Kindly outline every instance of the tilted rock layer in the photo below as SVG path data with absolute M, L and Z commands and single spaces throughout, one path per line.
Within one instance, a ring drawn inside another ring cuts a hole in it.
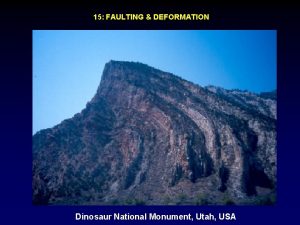
M 97 93 L 81 112 L 52 128 L 37 132 L 33 137 L 33 203 L 38 204 L 149 204 L 156 205 L 179 204 L 270 204 L 274 202 L 276 186 L 276 92 L 258 94 L 236 90 L 227 90 L 213 86 L 201 87 L 172 74 L 164 72 L 140 63 L 111 61 L 105 67 Z

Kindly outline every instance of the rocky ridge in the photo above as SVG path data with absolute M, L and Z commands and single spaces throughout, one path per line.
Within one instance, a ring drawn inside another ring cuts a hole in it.
M 38 204 L 117 204 L 121 205 L 132 204 L 148 204 L 157 205 L 180 204 L 271 204 L 275 202 L 276 182 L 276 92 L 258 94 L 237 90 L 228 90 L 214 86 L 202 87 L 169 73 L 158 70 L 141 63 L 110 61 L 105 66 L 97 93 L 81 112 L 52 128 L 37 132 L 33 137 L 33 203 Z

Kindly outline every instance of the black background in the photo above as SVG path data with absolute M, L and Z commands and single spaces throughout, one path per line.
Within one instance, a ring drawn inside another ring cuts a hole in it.
M 237 224 L 300 224 L 300 194 L 300 149 L 299 145 L 300 135 L 299 127 L 300 105 L 299 94 L 300 36 L 299 29 L 300 11 L 296 4 L 236 4 L 227 2 L 220 4 L 206 3 L 190 4 L 186 3 L 157 5 L 145 2 L 133 5 L 126 3 L 107 3 L 100 1 L 82 1 L 80 2 L 48 3 L 44 2 L 32 4 L 26 2 L 0 6 L 1 68 L 1 104 L 0 187 L 0 224 L 79 224 L 86 223 L 91 224 L 108 223 L 97 221 L 75 221 L 74 216 L 75 212 L 90 214 L 129 213 L 135 214 L 149 212 L 172 214 L 181 214 L 201 212 L 213 213 L 234 212 L 237 218 L 237 222 L 192 222 L 207 224 L 211 223 L 220 224 L 232 223 Z M 85 30 L 91 29 L 100 30 L 119 29 L 124 30 L 133 29 L 154 30 L 159 29 L 163 30 L 216 29 L 220 30 L 237 29 L 268 29 L 277 30 L 277 77 L 278 109 L 277 136 L 278 154 L 278 192 L 276 206 L 125 206 L 32 206 L 31 171 L 32 114 L 32 31 L 36 29 L 70 30 L 74 29 Z M 93 13 L 210 13 L 210 21 L 94 21 Z M 170 221 L 147 221 L 144 223 L 173 223 Z M 127 221 L 127 223 L 139 223 L 140 221 L 135 222 Z M 109 223 L 117 223 L 117 221 L 110 221 Z M 192 223 L 187 221 L 180 223 Z

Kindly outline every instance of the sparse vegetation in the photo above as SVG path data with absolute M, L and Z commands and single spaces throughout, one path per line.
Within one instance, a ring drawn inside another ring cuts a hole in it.
M 209 204 L 209 202 L 206 196 L 202 194 L 197 194 L 195 198 L 195 203 L 194 201 L 195 205 L 205 205 Z
M 232 199 L 227 192 L 225 193 L 224 194 L 222 201 L 224 205 L 235 205 L 235 203 Z
M 167 195 L 165 197 L 164 195 L 163 202 L 164 205 L 169 205 L 171 201 L 170 197 Z
M 146 203 L 145 201 L 141 199 L 131 198 L 127 198 L 125 201 L 125 205 L 137 205 L 142 206 L 140 205 L 145 205 Z
M 177 198 L 176 205 L 181 205 L 185 203 L 187 202 L 185 202 L 187 198 L 188 197 L 184 194 L 182 193 L 178 195 Z
M 120 203 L 118 199 L 113 199 L 111 203 L 113 205 L 119 205 Z
M 276 196 L 273 194 L 269 194 L 271 195 L 263 196 L 258 197 L 258 198 L 255 203 L 259 205 L 274 205 L 276 201 Z

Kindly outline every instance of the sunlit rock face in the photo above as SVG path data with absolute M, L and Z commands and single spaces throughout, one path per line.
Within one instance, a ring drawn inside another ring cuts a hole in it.
M 229 90 L 213 86 L 201 87 L 172 74 L 158 70 L 141 63 L 110 61 L 105 66 L 97 93 L 81 112 L 52 128 L 37 132 L 33 137 L 33 203 L 38 204 L 83 204 L 109 205 L 146 204 L 154 205 L 183 204 L 191 205 L 200 204 L 271 204 L 275 202 L 276 183 L 276 92 L 256 94 L 247 91 Z

